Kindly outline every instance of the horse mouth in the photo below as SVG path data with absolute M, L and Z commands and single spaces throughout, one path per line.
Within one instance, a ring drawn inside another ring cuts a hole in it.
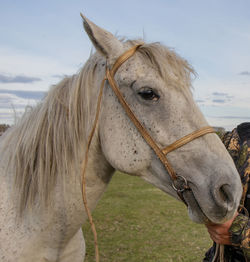
M 186 190 L 183 195 L 186 202 L 188 206 L 188 211 L 190 219 L 197 223 L 199 223 L 206 224 L 210 222 L 210 220 L 203 211 L 195 197 L 193 192 L 191 191 L 193 190 Z

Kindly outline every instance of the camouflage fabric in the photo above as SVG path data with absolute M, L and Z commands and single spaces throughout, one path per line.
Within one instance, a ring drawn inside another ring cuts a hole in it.
M 250 262 L 250 222 L 248 213 L 250 212 L 250 188 L 249 184 L 250 170 L 250 123 L 243 123 L 236 128 L 231 132 L 227 132 L 221 137 L 222 141 L 233 159 L 240 176 L 242 184 L 243 190 L 239 211 L 240 213 L 235 219 L 232 224 L 229 230 L 232 236 L 232 246 L 225 246 L 225 261 L 230 262 L 243 262 L 245 261 Z M 215 254 L 216 244 L 215 246 L 215 242 L 213 247 L 209 249 L 203 261 L 208 262 L 212 261 Z
M 236 128 L 232 132 L 228 132 L 222 137 L 222 141 L 233 159 L 237 169 L 240 175 L 243 188 L 243 194 L 242 196 L 240 205 L 244 207 L 244 204 L 248 187 L 249 178 L 250 172 L 250 138 L 243 141 L 241 140 Z
M 243 208 L 240 208 L 240 214 L 236 217 L 231 226 L 230 231 L 232 235 L 232 241 L 233 245 L 240 246 L 244 254 L 247 261 L 250 261 L 250 224 L 248 212 L 250 212 L 249 207 L 246 202 L 249 182 L 250 172 L 250 137 L 240 137 L 238 127 L 231 132 L 226 133 L 222 138 L 222 140 L 233 159 L 241 178 L 243 188 L 243 192 L 240 205 L 245 207 L 248 211 L 244 211 Z
M 231 238 L 233 245 L 239 246 L 242 250 L 245 256 L 248 260 L 249 262 L 250 256 L 250 245 L 249 247 L 250 241 L 250 230 L 249 217 L 245 215 L 241 214 L 239 214 L 235 219 L 232 224 L 229 231 L 231 232 L 232 238 Z

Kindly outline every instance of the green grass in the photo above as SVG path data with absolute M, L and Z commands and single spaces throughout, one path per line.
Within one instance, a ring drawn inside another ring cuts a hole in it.
M 202 261 L 205 252 L 212 243 L 203 225 L 198 225 L 190 221 L 187 215 L 186 207 L 181 203 L 152 186 L 146 183 L 139 178 L 126 175 L 120 173 L 116 173 L 111 182 L 106 192 L 93 213 L 93 217 L 97 228 L 101 262 L 141 262 L 194 262 Z M 87 252 L 85 261 L 90 262 L 95 261 L 94 252 L 93 236 L 88 222 L 86 222 L 83 229 L 87 247 Z

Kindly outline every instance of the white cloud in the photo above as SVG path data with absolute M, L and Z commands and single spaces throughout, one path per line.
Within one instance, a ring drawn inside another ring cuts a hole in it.
M 250 76 L 250 71 L 243 71 L 238 74 L 245 76 Z
M 227 130 L 229 131 L 236 127 L 238 125 L 244 122 L 250 122 L 250 118 L 248 117 L 216 117 L 206 116 L 206 118 L 208 122 L 211 126 L 218 127 L 223 127 Z
M 40 100 L 28 98 L 30 99 L 28 99 L 20 97 L 14 94 L 2 93 L 0 93 L 0 123 L 11 124 L 13 124 L 16 120 L 18 118 L 23 114 L 28 106 L 35 106 L 38 102 Z
M 33 54 L 5 47 L 0 47 L 0 55 L 1 59 L 0 68 L 0 74 L 3 76 L 7 76 L 7 81 L 0 82 L 0 122 L 2 123 L 13 124 L 17 115 L 19 118 L 25 110 L 25 106 L 34 106 L 38 100 L 33 98 L 37 96 L 40 93 L 48 91 L 49 87 L 59 82 L 61 79 L 53 77 L 56 75 L 70 75 L 76 73 L 79 67 L 75 65 L 70 66 L 66 64 L 62 64 L 52 58 Z M 25 76 L 25 78 L 20 79 L 20 77 L 16 78 L 16 76 Z M 41 81 L 28 81 L 34 79 L 38 79 Z M 25 97 L 26 93 L 28 97 Z
M 76 66 L 72 66 L 61 64 L 57 61 L 49 57 L 28 53 L 18 50 L 4 47 L 0 47 L 1 64 L 0 65 L 0 72 L 10 73 L 12 74 L 34 76 L 40 77 L 49 76 L 53 74 L 73 74 L 77 70 Z
M 36 77 L 32 77 L 21 75 L 8 75 L 0 74 L 0 83 L 32 83 L 34 82 L 41 81 L 41 79 Z
M 51 86 L 56 84 L 63 78 L 62 76 L 76 74 L 82 65 L 78 64 L 74 64 L 70 65 L 66 63 L 63 63 L 50 57 L 36 54 L 35 55 L 30 52 L 26 52 L 10 48 L 0 46 L 0 55 L 1 59 L 0 68 L 0 73 L 3 77 L 3 81 L 0 81 L 0 122 L 3 123 L 13 124 L 14 120 L 14 111 L 18 112 L 18 116 L 23 113 L 27 105 L 35 105 L 38 100 L 31 97 L 32 93 L 34 98 L 35 93 L 47 92 Z M 88 58 L 89 52 L 85 54 L 86 59 Z M 24 97 L 26 93 L 28 97 Z M 33 81 L 31 80 L 39 80 L 40 81 Z
M 221 79 L 212 78 L 210 79 L 198 79 L 194 84 L 194 96 L 196 100 L 200 101 L 199 104 L 210 106 L 218 104 L 218 100 L 222 100 L 221 101 L 222 106 L 226 106 L 239 107 L 250 109 L 250 80 L 247 82 L 243 82 L 237 76 L 229 78 Z
M 19 97 L 13 94 L 0 94 L 0 108 L 12 108 L 14 106 L 16 108 L 23 108 L 28 105 L 32 105 L 36 104 L 37 100 L 33 99 L 27 99 Z
M 0 89 L 17 90 L 31 90 L 44 91 L 48 90 L 49 86 L 56 84 L 59 80 L 54 77 L 54 75 L 71 75 L 77 72 L 80 66 L 78 65 L 72 65 L 62 64 L 52 58 L 23 52 L 18 50 L 13 50 L 9 48 L 0 47 L 0 55 L 1 59 L 0 68 L 0 74 L 5 75 L 23 75 L 27 77 L 33 78 L 37 78 L 41 79 L 41 81 L 30 83 L 0 83 Z

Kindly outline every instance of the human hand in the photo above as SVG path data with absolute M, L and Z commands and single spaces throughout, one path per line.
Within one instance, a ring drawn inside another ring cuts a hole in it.
M 207 224 L 206 225 L 208 232 L 212 240 L 218 244 L 228 245 L 232 245 L 230 236 L 229 229 L 236 216 L 239 214 L 237 212 L 233 217 L 233 218 L 222 224 L 209 223 Z

